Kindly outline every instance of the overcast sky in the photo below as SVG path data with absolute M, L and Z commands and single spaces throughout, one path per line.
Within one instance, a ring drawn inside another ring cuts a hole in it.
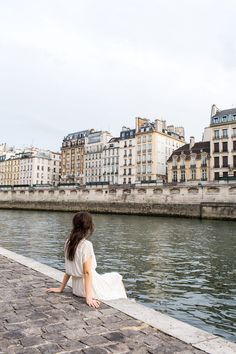
M 185 127 L 187 139 L 191 134 L 200 140 L 203 129 L 209 124 L 211 104 L 216 103 L 219 108 L 224 109 L 236 106 L 236 47 L 235 32 L 236 0 L 49 0 L 0 0 L 0 141 L 18 147 L 32 144 L 39 147 L 59 150 L 63 137 L 68 133 L 89 128 L 108 130 L 117 136 L 123 125 L 134 127 L 136 116 L 146 117 L 150 119 L 163 118 L 167 123 Z

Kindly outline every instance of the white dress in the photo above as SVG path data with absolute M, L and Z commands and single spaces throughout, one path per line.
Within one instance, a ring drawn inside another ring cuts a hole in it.
M 65 256 L 65 269 L 67 274 L 72 276 L 72 285 L 73 293 L 78 296 L 85 297 L 84 279 L 83 268 L 83 263 L 90 257 L 92 257 L 92 286 L 93 298 L 100 300 L 113 300 L 121 298 L 127 298 L 126 292 L 122 281 L 122 277 L 119 273 L 115 272 L 107 273 L 101 275 L 96 272 L 97 263 L 93 249 L 93 246 L 91 242 L 85 239 L 83 239 L 77 247 L 73 261 L 68 260 Z

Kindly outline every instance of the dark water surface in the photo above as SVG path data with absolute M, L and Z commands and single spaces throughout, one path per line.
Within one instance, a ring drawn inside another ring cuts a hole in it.
M 138 301 L 186 322 L 232 341 L 236 341 L 235 337 L 236 331 L 236 223 L 227 221 L 217 221 L 138 216 L 112 215 L 94 215 L 96 230 L 92 238 L 97 259 L 99 272 L 119 271 L 124 277 L 124 282 L 129 295 Z M 59 269 L 64 270 L 63 245 L 71 226 L 72 213 L 54 212 L 18 211 L 0 210 L 0 246 L 4 247 Z

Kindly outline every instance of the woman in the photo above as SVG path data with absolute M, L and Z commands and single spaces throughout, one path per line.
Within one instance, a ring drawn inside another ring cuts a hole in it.
M 71 276 L 72 276 L 72 287 L 74 295 L 85 297 L 86 299 L 86 303 L 91 307 L 98 308 L 100 304 L 99 300 L 112 300 L 120 298 L 127 298 L 121 275 L 117 272 L 107 273 L 101 275 L 96 272 L 96 267 L 97 265 L 92 243 L 86 239 L 91 236 L 94 230 L 94 226 L 91 214 L 87 212 L 79 212 L 73 216 L 73 228 L 68 239 L 65 241 L 65 267 L 66 271 L 61 286 L 58 288 L 51 288 L 46 290 L 49 292 L 63 292 L 63 291 Z

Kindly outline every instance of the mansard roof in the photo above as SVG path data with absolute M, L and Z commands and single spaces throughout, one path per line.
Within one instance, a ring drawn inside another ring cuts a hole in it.
M 81 131 L 68 134 L 63 140 L 64 141 L 79 139 L 84 138 L 82 137 L 87 137 L 91 132 L 91 130 L 83 130 L 85 131 Z
M 217 112 L 212 118 L 215 117 L 219 117 L 229 115 L 235 115 L 236 113 L 236 108 L 230 108 L 232 109 L 222 110 Z
M 203 152 L 210 153 L 210 142 L 208 141 L 206 142 L 196 142 L 193 146 L 191 150 L 190 149 L 190 144 L 186 144 L 175 150 L 171 155 L 167 161 L 172 161 L 173 156 L 175 155 L 180 156 L 182 153 L 187 156 L 190 156 L 191 153 L 194 153 L 200 156 L 200 153 Z

